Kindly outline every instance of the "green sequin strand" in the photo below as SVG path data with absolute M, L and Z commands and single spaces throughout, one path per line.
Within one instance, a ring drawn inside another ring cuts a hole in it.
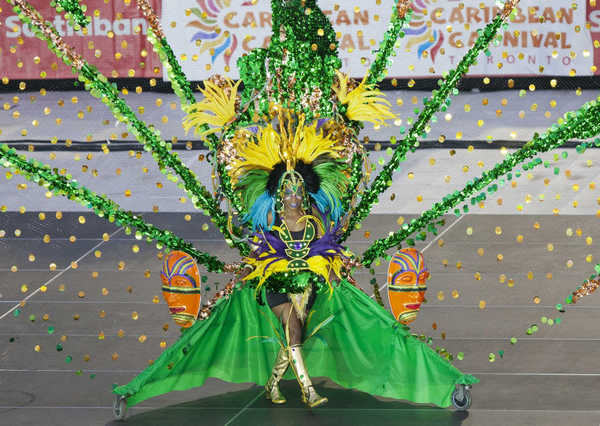
M 358 223 L 362 222 L 369 214 L 373 206 L 377 201 L 379 196 L 391 185 L 393 172 L 397 169 L 400 163 L 405 160 L 408 151 L 414 152 L 419 145 L 418 138 L 425 136 L 427 131 L 426 127 L 434 114 L 444 106 L 450 105 L 449 96 L 451 92 L 458 93 L 456 87 L 463 75 L 467 73 L 470 67 L 475 61 L 480 52 L 485 49 L 496 35 L 503 22 L 503 18 L 499 15 L 482 30 L 478 30 L 479 37 L 473 46 L 462 59 L 455 70 L 451 70 L 443 82 L 438 82 L 440 89 L 432 91 L 432 96 L 426 102 L 425 107 L 408 134 L 395 150 L 391 158 L 371 184 L 368 191 L 366 191 L 350 220 L 349 225 L 340 241 L 345 241 Z
M 503 161 L 490 170 L 485 172 L 479 177 L 469 181 L 463 189 L 449 194 L 425 212 L 417 219 L 412 220 L 409 224 L 404 224 L 401 229 L 388 237 L 376 241 L 362 254 L 362 264 L 369 267 L 376 258 L 382 257 L 387 250 L 404 242 L 410 235 L 425 228 L 435 220 L 466 200 L 470 196 L 487 187 L 500 177 L 509 174 L 514 167 L 542 152 L 546 152 L 559 147 L 570 139 L 585 139 L 594 137 L 600 134 L 600 97 L 598 99 L 584 104 L 579 110 L 567 113 L 561 121 L 562 124 L 554 124 L 546 134 L 536 136 L 522 148 L 513 154 L 508 154 Z M 492 185 L 487 192 L 494 193 L 497 185 Z M 454 214 L 461 215 L 460 210 L 456 209 Z M 533 165 L 542 163 L 538 161 L 533 161 Z M 468 212 L 467 205 L 462 210 Z
M 391 55 L 393 54 L 395 45 L 398 39 L 404 37 L 403 27 L 410 21 L 413 12 L 410 8 L 403 19 L 398 15 L 396 6 L 399 0 L 396 0 L 388 28 L 376 52 L 375 58 L 369 70 L 366 85 L 374 85 L 379 83 L 385 78 Z
M 162 173 L 166 175 L 168 180 L 178 184 L 179 188 L 185 190 L 196 208 L 201 209 L 217 227 L 225 237 L 227 243 L 233 247 L 237 247 L 242 255 L 249 254 L 249 246 L 243 241 L 233 238 L 228 226 L 228 217 L 220 208 L 217 202 L 206 188 L 200 184 L 192 171 L 184 165 L 176 154 L 171 151 L 173 144 L 163 141 L 157 129 L 146 126 L 120 97 L 116 85 L 109 83 L 107 78 L 103 75 L 92 65 L 83 60 L 83 66 L 79 69 L 72 67 L 73 74 L 78 74 L 78 79 L 84 83 L 91 95 L 99 99 L 110 108 L 113 114 L 119 121 L 127 123 L 128 130 L 142 143 L 145 151 L 151 152 Z M 25 24 L 29 24 L 37 38 L 47 42 L 49 48 L 68 65 L 73 65 L 56 44 L 54 40 L 61 40 L 60 35 L 50 22 L 45 21 L 45 28 L 54 33 L 55 37 L 51 40 L 42 30 L 31 23 L 28 17 L 22 13 L 20 6 L 14 6 L 13 10 L 18 14 L 20 20 Z M 22 2 L 30 11 L 43 19 L 37 10 L 28 3 Z M 234 235 L 241 235 L 240 228 L 234 228 Z M 172 170 L 176 173 L 171 173 L 168 169 Z
M 126 227 L 126 233 L 131 233 L 130 226 L 136 229 L 135 236 L 137 240 L 146 237 L 146 242 L 158 241 L 157 248 L 162 249 L 166 247 L 172 250 L 181 250 L 191 255 L 199 264 L 204 265 L 210 272 L 222 272 L 225 264 L 217 258 L 213 256 L 195 249 L 192 244 L 183 240 L 169 231 L 160 229 L 150 224 L 145 223 L 143 219 L 129 211 L 125 211 L 115 202 L 111 200 L 105 195 L 99 195 L 81 185 L 69 175 L 63 176 L 54 171 L 47 165 L 31 158 L 28 162 L 25 156 L 18 155 L 14 149 L 3 143 L 0 147 L 0 165 L 13 171 L 17 171 L 26 179 L 50 190 L 56 195 L 61 195 L 84 206 L 93 210 L 95 214 L 112 222 L 116 222 L 120 226 Z
M 65 17 L 70 25 L 77 31 L 86 27 L 91 22 L 91 18 L 85 15 L 88 6 L 80 4 L 79 0 L 50 0 L 50 6 L 55 8 L 58 13 L 65 12 Z

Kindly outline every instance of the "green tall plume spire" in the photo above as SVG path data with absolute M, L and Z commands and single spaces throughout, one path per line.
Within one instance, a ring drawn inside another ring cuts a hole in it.
M 258 93 L 262 93 L 258 101 L 259 113 L 267 113 L 270 101 L 298 111 L 303 111 L 309 120 L 315 116 L 328 117 L 333 116 L 332 87 L 335 77 L 335 70 L 341 68 L 341 61 L 338 57 L 338 49 L 335 32 L 328 18 L 317 5 L 315 0 L 272 0 L 273 32 L 270 44 L 267 49 L 256 49 L 239 59 L 238 66 L 244 85 L 243 101 L 248 102 Z

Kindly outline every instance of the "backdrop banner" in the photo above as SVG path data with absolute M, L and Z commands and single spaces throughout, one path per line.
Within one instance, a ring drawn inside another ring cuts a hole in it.
M 470 75 L 509 76 L 588 76 L 598 72 L 592 67 L 598 60 L 600 49 L 594 49 L 593 41 L 600 30 L 600 6 L 589 6 L 596 1 L 586 1 L 587 9 L 581 3 L 562 0 L 521 0 L 516 16 L 503 36 L 500 46 L 493 48 L 491 55 L 481 57 L 478 65 L 471 68 Z M 168 38 L 180 60 L 188 77 L 194 80 L 201 80 L 215 73 L 225 74 L 235 79 L 238 75 L 235 65 L 237 59 L 249 50 L 267 45 L 271 31 L 270 0 L 164 0 L 162 21 Z M 455 66 L 477 37 L 476 31 L 490 21 L 499 10 L 494 1 L 468 0 L 412 0 L 414 16 L 399 44 L 399 48 L 388 76 L 405 79 L 439 76 L 443 72 Z M 338 0 L 320 0 L 319 5 L 330 18 L 338 34 L 344 67 L 355 77 L 362 77 L 368 68 L 375 49 L 382 38 L 392 11 L 393 2 L 389 0 L 342 2 Z
M 162 77 L 162 67 L 146 38 L 147 23 L 139 11 L 134 1 L 99 1 L 87 2 L 89 15 L 92 19 L 86 30 L 76 32 L 69 26 L 64 17 L 49 5 L 50 0 L 28 0 L 31 4 L 37 8 L 47 21 L 51 22 L 68 43 L 80 54 L 108 77 Z M 10 7 L 6 3 L 1 7 L 0 18 L 0 77 L 7 77 L 11 79 L 40 79 L 75 78 L 70 68 L 65 65 L 47 48 L 46 43 L 37 39 L 27 26 L 22 24 Z M 161 0 L 150 0 L 158 14 L 161 10 Z
M 598 74 L 600 66 L 600 1 L 590 0 L 583 4 L 561 0 L 521 0 L 514 20 L 505 32 L 499 46 L 491 49 L 491 54 L 480 58 L 478 65 L 472 67 L 470 76 L 588 76 Z M 217 72 L 237 79 L 238 75 L 235 63 L 240 56 L 254 48 L 264 46 L 268 43 L 271 32 L 270 0 L 162 0 L 162 22 L 166 35 L 190 80 L 202 80 Z M 414 15 L 402 38 L 388 76 L 403 79 L 434 77 L 455 66 L 477 36 L 476 30 L 482 27 L 494 17 L 498 10 L 493 1 L 469 0 L 412 0 Z M 30 0 L 47 19 L 55 25 L 68 43 L 109 77 L 161 77 L 164 73 L 145 36 L 147 25 L 133 1 L 92 2 L 87 10 L 93 21 L 85 32 L 74 32 L 67 24 L 63 16 L 50 7 L 48 0 Z M 337 32 L 344 69 L 359 79 L 366 72 L 392 12 L 392 0 L 363 1 L 355 5 L 333 0 L 322 0 L 318 3 L 331 20 Z M 10 7 L 2 7 L 0 14 L 0 76 L 12 79 L 73 78 L 73 74 L 18 19 Z M 161 0 L 150 0 L 157 13 L 161 13 Z

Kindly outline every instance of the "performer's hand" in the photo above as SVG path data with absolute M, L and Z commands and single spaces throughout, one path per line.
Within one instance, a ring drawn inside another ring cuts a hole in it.
M 253 271 L 253 269 L 250 265 L 246 265 L 248 266 L 243 267 L 239 273 L 238 272 L 237 277 L 238 281 L 241 281 Z

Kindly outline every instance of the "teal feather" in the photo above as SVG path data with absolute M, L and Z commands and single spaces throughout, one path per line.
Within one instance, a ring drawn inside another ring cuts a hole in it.
M 265 192 L 269 175 L 268 171 L 256 169 L 255 170 L 251 170 L 242 177 L 236 186 L 236 190 L 240 191 L 245 208 L 250 209 L 259 197 Z

